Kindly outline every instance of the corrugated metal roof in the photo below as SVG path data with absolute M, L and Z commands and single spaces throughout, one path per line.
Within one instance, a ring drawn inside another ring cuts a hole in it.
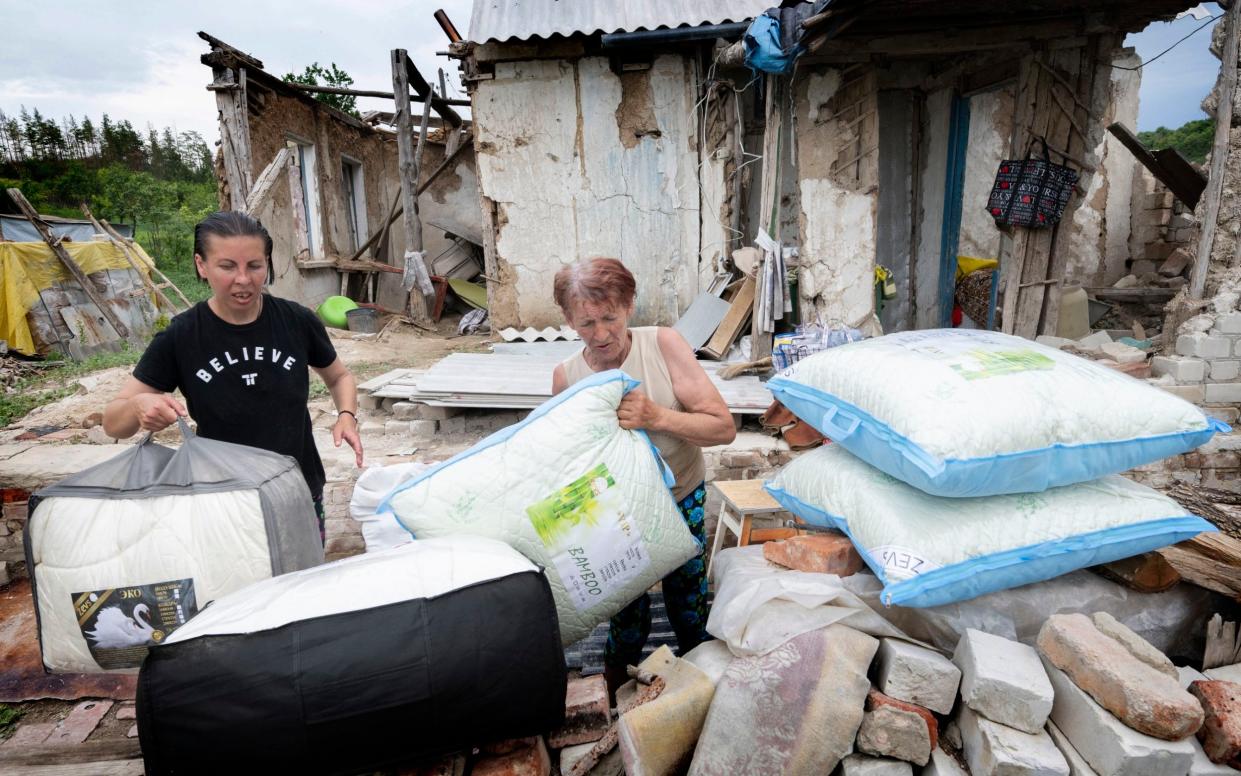
M 548 38 L 556 34 L 563 35 L 626 32 L 746 21 L 779 4 L 779 0 L 474 0 L 468 37 L 473 42 L 506 41 L 512 39 L 525 40 L 533 37 Z

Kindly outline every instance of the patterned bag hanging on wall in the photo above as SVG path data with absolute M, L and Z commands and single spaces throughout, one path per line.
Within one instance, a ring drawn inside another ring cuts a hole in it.
M 1030 153 L 1036 141 L 1032 140 L 1025 159 L 1003 160 L 1000 164 L 987 206 L 997 225 L 1021 226 L 1031 228 L 1043 228 L 1056 224 L 1060 219 L 1079 177 L 1078 172 L 1066 166 L 1051 162 L 1046 140 L 1040 137 L 1036 139 L 1043 145 L 1042 158 L 1036 158 Z

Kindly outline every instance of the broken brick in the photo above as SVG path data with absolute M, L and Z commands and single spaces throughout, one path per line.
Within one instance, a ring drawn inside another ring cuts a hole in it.
M 864 563 L 849 539 L 842 535 L 830 534 L 801 535 L 777 542 L 768 542 L 763 545 L 763 554 L 767 560 L 782 566 L 800 571 L 833 574 L 843 577 L 855 574 L 863 568 Z
M 1167 741 L 1178 741 L 1196 732 L 1203 722 L 1203 709 L 1196 699 L 1180 687 L 1179 682 L 1135 657 L 1120 643 L 1100 631 L 1089 618 L 1082 614 L 1061 614 L 1050 617 L 1044 624 L 1037 638 L 1038 649 L 1050 662 L 1069 676 L 1075 684 L 1132 729 Z
M 55 729 L 57 725 L 53 721 L 43 723 L 29 723 L 21 725 L 3 745 L 11 747 L 31 746 L 44 743 Z
M 547 744 L 554 749 L 597 741 L 606 733 L 611 723 L 606 682 L 603 674 L 571 679 L 567 687 L 565 720 L 563 725 L 548 736 Z
M 927 709 L 891 698 L 873 689 L 867 695 L 866 712 L 857 734 L 856 743 L 857 751 L 879 757 L 888 757 L 925 766 L 938 742 L 937 723 L 934 717 Z
M 481 756 L 471 771 L 472 776 L 549 776 L 551 764 L 547 749 L 541 737 L 530 739 L 519 739 L 526 743 L 507 752 Z
M 1190 684 L 1189 691 L 1200 702 L 1205 713 L 1205 720 L 1198 732 L 1198 736 L 1209 759 L 1215 763 L 1224 763 L 1241 757 L 1241 684 L 1216 680 L 1198 680 Z
M 136 719 L 136 707 L 132 704 L 123 704 L 117 709 L 116 719 L 121 720 L 131 720 Z
M 67 717 L 58 724 L 56 728 L 46 740 L 47 744 L 75 744 L 84 742 L 95 729 L 103 718 L 113 705 L 113 701 L 105 700 L 89 700 L 79 704 L 72 709 Z

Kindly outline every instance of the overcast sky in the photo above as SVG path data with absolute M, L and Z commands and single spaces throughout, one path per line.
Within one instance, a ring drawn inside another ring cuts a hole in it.
M 405 47 L 424 74 L 434 82 L 437 67 L 449 71 L 450 96 L 463 97 L 455 61 L 434 55 L 448 43 L 432 16 L 434 9 L 444 8 L 463 35 L 468 34 L 471 0 L 302 0 L 296 4 L 251 0 L 241 3 L 132 2 L 69 0 L 38 4 L 27 0 L 0 0 L 0 109 L 14 115 L 23 104 L 57 118 L 70 114 L 97 120 L 104 111 L 115 119 L 129 119 L 139 130 L 148 125 L 198 131 L 211 143 L 217 139 L 215 100 L 205 89 L 211 73 L 198 59 L 208 48 L 195 34 L 201 29 L 262 60 L 268 72 L 279 75 L 314 62 L 334 63 L 352 75 L 358 88 L 391 90 L 389 50 Z M 1220 62 L 1207 52 L 1210 30 L 1203 30 L 1143 71 L 1139 130 L 1177 126 L 1203 115 L 1198 104 L 1213 85 Z M 1127 41 L 1148 59 L 1203 22 L 1187 18 L 1159 25 Z M 359 98 L 359 109 L 391 109 L 391 101 Z M 1206 5 L 1213 15 L 1221 11 L 1213 4 Z

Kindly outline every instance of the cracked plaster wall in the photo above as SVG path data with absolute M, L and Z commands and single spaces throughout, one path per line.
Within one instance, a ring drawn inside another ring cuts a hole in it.
M 552 277 L 563 264 L 596 255 L 621 258 L 637 278 L 635 323 L 671 325 L 699 291 L 699 188 L 693 63 L 680 55 L 657 56 L 649 70 L 625 74 L 625 86 L 602 57 L 496 63 L 494 79 L 481 82 L 472 99 L 480 193 L 496 207 L 494 267 L 499 275 L 489 293 L 506 303 L 493 306 L 494 327 L 559 325 L 563 318 L 551 299 Z
M 846 82 L 835 68 L 809 72 L 798 81 L 795 95 L 798 181 L 801 235 L 799 281 L 803 321 L 815 318 L 859 325 L 874 313 L 873 280 L 877 233 L 877 182 L 878 160 L 877 95 L 874 74 L 850 74 Z
M 967 144 L 962 213 L 957 254 L 981 258 L 998 258 L 1000 254 L 1001 234 L 986 207 L 1000 162 L 1008 155 L 1015 116 L 1015 84 L 970 97 L 970 121 Z

